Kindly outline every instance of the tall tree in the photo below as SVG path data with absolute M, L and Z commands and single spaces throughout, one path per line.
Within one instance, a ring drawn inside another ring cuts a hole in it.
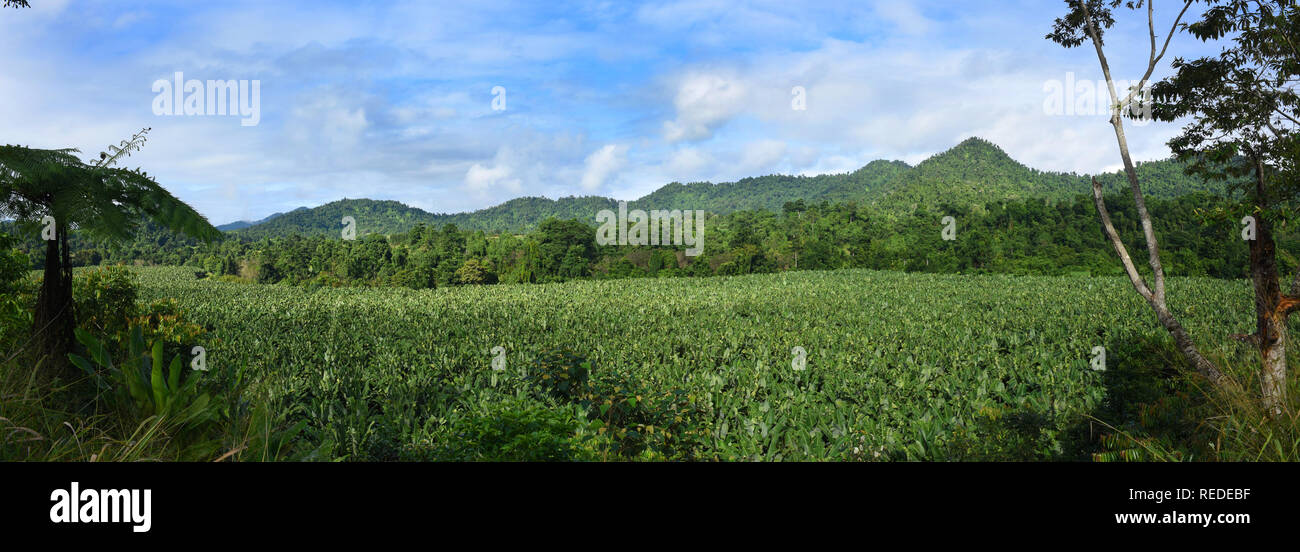
M 69 233 L 74 229 L 94 237 L 117 240 L 127 239 L 146 218 L 166 228 L 208 241 L 217 239 L 222 235 L 203 216 L 168 192 L 144 172 L 112 167 L 119 161 L 143 146 L 148 128 L 117 146 L 111 146 L 92 162 L 86 164 L 73 155 L 77 149 L 44 150 L 11 145 L 0 146 L 0 213 L 35 227 L 34 221 L 42 221 L 45 226 L 46 252 L 43 283 L 40 289 L 33 321 L 34 341 L 46 357 L 45 362 L 55 372 L 67 367 L 67 354 L 72 348 L 75 317 L 73 310 Z
M 1188 33 L 1204 41 L 1218 40 L 1232 33 L 1233 38 L 1218 56 L 1174 61 L 1175 75 L 1157 84 L 1154 89 L 1157 100 L 1156 118 L 1171 121 L 1191 117 L 1191 122 L 1170 143 L 1171 149 L 1195 174 L 1232 183 L 1243 199 L 1238 215 L 1245 214 L 1243 236 L 1250 244 L 1250 272 L 1255 294 L 1256 333 L 1234 336 L 1257 347 L 1261 360 L 1261 391 L 1266 406 L 1275 412 L 1285 404 L 1287 365 L 1287 318 L 1300 307 L 1300 272 L 1286 294 L 1280 285 L 1274 229 L 1292 213 L 1298 190 L 1296 161 L 1300 156 L 1300 98 L 1293 89 L 1300 76 L 1300 10 L 1293 0 L 1212 0 L 1200 20 L 1187 26 Z
M 1153 224 L 1130 153 L 1124 126 L 1125 111 L 1132 115 L 1153 73 L 1165 55 L 1171 40 L 1193 0 L 1185 0 L 1162 45 L 1158 43 L 1155 24 L 1154 0 L 1066 0 L 1069 13 L 1055 21 L 1053 31 L 1045 37 L 1067 48 L 1077 47 L 1087 42 L 1093 43 L 1111 100 L 1111 124 L 1115 133 L 1129 186 L 1135 202 L 1148 252 L 1148 263 L 1152 271 L 1151 284 L 1139 273 L 1112 222 L 1103 199 L 1102 185 L 1093 179 L 1093 198 L 1106 236 L 1111 243 L 1135 289 L 1146 300 L 1161 324 L 1172 337 L 1189 365 L 1212 382 L 1217 383 L 1222 377 L 1220 370 L 1204 357 L 1185 329 L 1167 306 L 1165 273 Z M 1131 10 L 1146 8 L 1150 48 L 1145 71 L 1138 84 L 1121 96 L 1116 86 L 1104 47 L 1103 34 L 1115 24 L 1114 10 L 1122 5 Z

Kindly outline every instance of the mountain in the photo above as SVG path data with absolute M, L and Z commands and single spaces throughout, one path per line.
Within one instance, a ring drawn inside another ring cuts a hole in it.
M 300 208 L 266 222 L 235 231 L 236 235 L 256 239 L 296 234 L 305 236 L 318 235 L 341 235 L 344 217 L 353 217 L 356 222 L 356 232 L 358 236 L 372 233 L 389 234 L 404 232 L 419 223 L 434 224 L 438 216 L 392 200 L 348 199 L 344 198 L 315 208 Z
M 1038 198 L 1054 203 L 1071 200 L 1078 195 L 1091 196 L 1091 176 L 1041 171 L 1030 168 L 1014 160 L 999 147 L 981 138 L 970 138 L 953 148 L 928 159 L 888 182 L 878 195 L 869 196 L 866 201 L 884 211 L 892 213 L 909 212 L 921 206 L 936 209 L 946 205 L 980 211 L 989 202 Z M 1171 160 L 1137 163 L 1136 169 L 1145 195 L 1150 198 L 1169 199 L 1195 192 L 1222 193 L 1225 187 L 1222 183 L 1208 183 L 1183 173 L 1184 164 Z M 1106 194 L 1127 193 L 1129 185 L 1123 171 L 1095 176 Z
M 1071 199 L 1078 194 L 1089 193 L 1085 178 L 1073 174 L 1039 172 L 1017 162 L 996 145 L 978 138 L 971 138 L 951 149 L 928 159 L 888 182 L 867 201 L 892 212 L 909 212 L 919 206 L 937 208 L 946 203 L 957 206 L 977 208 L 994 200 L 1017 200 L 1029 198 L 1044 198 L 1054 202 Z
M 736 182 L 715 184 L 705 182 L 688 184 L 671 183 L 632 203 L 643 209 L 702 209 L 713 213 L 722 214 L 742 210 L 758 210 L 781 211 L 785 203 L 796 200 L 841 202 L 864 199 L 893 179 L 911 168 L 901 161 L 875 161 L 853 173 L 811 176 L 773 175 L 743 179 Z
M 554 200 L 542 197 L 529 197 L 517 198 L 496 206 L 468 213 L 436 215 L 431 224 L 441 225 L 449 223 L 454 224 L 463 229 L 480 230 L 490 233 L 499 233 L 524 230 L 532 228 L 549 218 L 590 220 L 594 218 L 597 212 L 604 209 L 617 209 L 617 201 L 609 198 L 593 196 L 567 197 Z
M 766 210 L 780 212 L 787 202 L 859 202 L 888 215 L 906 214 L 920 207 L 935 209 L 950 207 L 980 210 L 990 202 L 1036 198 L 1055 203 L 1091 194 L 1090 176 L 1034 170 L 1014 160 L 999 147 L 983 139 L 972 138 L 913 167 L 900 161 L 874 161 L 852 173 L 811 176 L 769 175 L 725 183 L 670 183 L 629 204 L 630 209 L 700 209 L 719 215 L 741 210 Z M 585 220 L 593 224 L 597 211 L 616 208 L 617 201 L 604 197 L 587 196 L 562 198 L 524 197 L 470 213 L 434 214 L 393 201 L 341 200 L 314 208 L 302 208 L 236 228 L 227 228 L 243 222 L 218 227 L 252 239 L 288 235 L 334 235 L 342 230 L 342 217 L 351 216 L 357 220 L 357 234 L 405 232 L 417 224 L 440 226 L 450 223 L 464 229 L 494 233 L 527 231 L 550 217 Z M 1223 193 L 1222 183 L 1207 183 L 1183 174 L 1183 166 L 1174 160 L 1138 163 L 1137 170 L 1148 198 L 1172 198 L 1194 192 Z M 1095 176 L 1109 194 L 1128 190 L 1128 183 L 1121 172 Z
M 563 198 L 556 200 L 538 197 L 517 198 L 496 206 L 468 213 L 450 214 L 435 214 L 391 200 L 381 201 L 366 199 L 344 199 L 314 208 L 300 208 L 265 223 L 240 229 L 235 234 L 253 239 L 297 234 L 305 236 L 338 234 L 343 230 L 342 217 L 351 216 L 356 220 L 358 236 L 373 233 L 390 234 L 404 232 L 418 224 L 437 227 L 452 223 L 463 229 L 499 233 L 529 229 L 552 217 L 563 219 L 588 219 L 601 209 L 617 208 L 617 201 L 606 198 L 589 196 Z
M 251 222 L 242 220 L 216 226 L 217 229 L 226 232 L 242 229 L 268 222 L 287 213 L 276 213 L 259 220 Z M 309 208 L 301 207 L 291 212 L 306 210 Z

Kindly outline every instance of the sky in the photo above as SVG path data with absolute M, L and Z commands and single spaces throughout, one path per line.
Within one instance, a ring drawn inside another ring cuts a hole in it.
M 148 143 L 122 164 L 143 169 L 217 225 L 347 198 L 392 199 L 438 214 L 489 207 L 516 197 L 590 195 L 634 200 L 670 182 L 725 182 L 755 175 L 847 173 L 879 158 L 915 163 L 975 136 L 988 139 L 1031 168 L 1089 174 L 1119 169 L 1118 147 L 1102 107 L 1081 98 L 1102 75 L 1092 46 L 1067 50 L 1043 38 L 1066 4 L 1053 0 L 860 0 L 846 2 L 705 0 L 637 3 L 620 1 L 476 2 L 194 1 L 120 1 L 31 0 L 33 9 L 0 11 L 0 142 L 43 148 L 79 148 L 87 159 L 148 126 Z M 220 113 L 205 98 L 189 116 L 166 90 L 179 71 L 185 81 L 243 81 L 248 93 L 238 97 L 256 118 Z M 1116 79 L 1139 79 L 1149 53 L 1145 16 L 1124 12 L 1106 45 Z M 1153 123 L 1127 130 L 1137 160 L 1165 159 L 1178 124 Z M 1211 54 L 1218 48 L 1177 35 L 1156 77 L 1167 74 L 1169 60 Z M 1157 3 L 1157 32 L 1168 32 L 1174 2 Z

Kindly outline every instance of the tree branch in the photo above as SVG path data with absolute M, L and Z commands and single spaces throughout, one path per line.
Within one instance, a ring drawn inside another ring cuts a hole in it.
M 1137 271 L 1110 219 L 1104 204 L 1100 185 L 1093 179 L 1093 195 L 1106 234 L 1118 254 L 1131 281 L 1139 293 L 1145 298 L 1192 368 L 1216 385 L 1222 378 L 1222 373 L 1201 354 L 1187 332 L 1168 309 L 1165 297 L 1165 278 L 1153 225 L 1139 184 L 1126 139 L 1121 112 L 1118 108 L 1110 120 L 1116 135 L 1124 167 L 1141 221 L 1149 255 L 1148 259 L 1154 275 L 1154 290 L 1148 286 Z M 1085 0 L 1080 0 L 1079 5 L 1082 10 L 1088 33 L 1094 45 L 1108 88 L 1112 102 L 1117 106 L 1121 105 L 1096 24 Z M 1143 87 L 1166 50 L 1179 23 L 1193 1 L 1187 0 L 1165 42 L 1164 48 L 1157 54 L 1152 5 L 1148 3 L 1148 26 L 1151 39 L 1151 52 L 1148 67 L 1139 86 L 1130 92 L 1128 102 Z
M 1120 259 L 1127 275 L 1138 293 L 1149 302 L 1154 301 L 1154 295 L 1136 268 L 1125 246 L 1114 227 L 1103 197 L 1102 185 L 1093 176 L 1092 184 L 1094 203 L 1101 219 L 1104 232 Z M 1300 274 L 1298 274 L 1298 281 L 1300 281 Z

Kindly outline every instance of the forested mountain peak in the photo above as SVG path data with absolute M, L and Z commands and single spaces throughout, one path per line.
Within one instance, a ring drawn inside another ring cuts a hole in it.
M 743 210 L 781 211 L 786 202 L 857 202 L 890 214 L 905 214 L 922 207 L 932 211 L 947 208 L 980 210 L 987 202 L 1041 199 L 1054 203 L 1073 200 L 1076 196 L 1089 193 L 1090 176 L 1034 170 L 1016 161 L 999 146 L 975 136 L 912 167 L 903 161 L 876 160 L 851 173 L 810 176 L 790 175 L 768 175 L 715 184 L 710 182 L 670 183 L 629 204 L 633 209 L 697 209 L 720 215 Z M 527 231 L 548 218 L 594 221 L 595 213 L 618 205 L 615 199 L 595 196 L 571 196 L 558 199 L 531 196 L 512 199 L 495 206 L 468 213 L 434 214 L 390 200 L 344 199 L 310 209 L 299 209 L 233 232 L 253 238 L 293 234 L 310 235 L 338 234 L 343 216 L 352 216 L 358 221 L 358 234 L 403 232 L 420 223 L 432 226 L 454 224 L 463 229 L 495 233 Z M 1180 163 L 1167 160 L 1139 164 L 1138 172 L 1150 197 L 1171 198 L 1199 191 L 1219 192 L 1224 187 L 1185 176 Z M 1126 187 L 1119 174 L 1102 174 L 1097 177 L 1109 193 Z

